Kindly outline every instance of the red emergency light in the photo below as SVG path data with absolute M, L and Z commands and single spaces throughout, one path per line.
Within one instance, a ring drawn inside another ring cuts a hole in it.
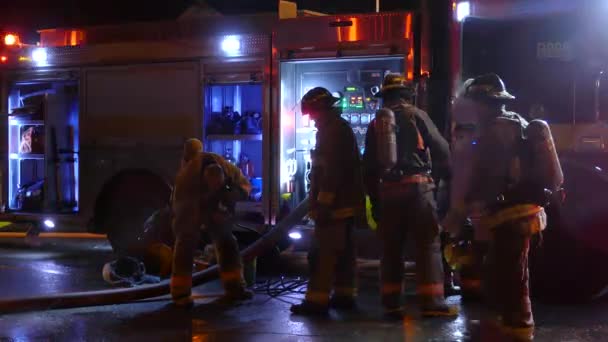
M 15 34 L 9 33 L 4 36 L 4 41 L 5 45 L 9 46 L 13 46 L 19 44 L 19 36 Z
M 1 56 L 0 57 L 0 63 L 6 63 L 8 61 L 8 57 L 3 55 Z

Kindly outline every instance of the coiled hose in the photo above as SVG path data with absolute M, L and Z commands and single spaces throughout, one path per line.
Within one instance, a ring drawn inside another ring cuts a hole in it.
M 92 291 L 47 295 L 36 297 L 7 299 L 0 301 L 0 313 L 19 312 L 27 311 L 61 309 L 79 307 L 104 305 L 119 304 L 138 300 L 166 295 L 170 292 L 169 279 L 157 284 L 140 286 L 135 288 L 108 290 Z M 308 197 L 288 215 L 277 225 L 251 245 L 241 252 L 242 257 L 245 262 L 249 261 L 274 247 L 288 232 L 290 228 L 299 223 L 308 211 Z M 193 286 L 200 285 L 215 279 L 219 276 L 218 266 L 215 265 L 202 271 L 194 273 L 192 278 Z

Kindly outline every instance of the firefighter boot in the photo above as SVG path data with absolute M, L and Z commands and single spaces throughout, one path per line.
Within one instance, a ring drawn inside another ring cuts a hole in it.
M 458 316 L 459 311 L 457 307 L 448 305 L 443 299 L 436 298 L 432 300 L 423 300 L 421 307 L 421 315 L 424 317 L 449 317 Z
M 171 283 L 170 283 L 173 305 L 180 308 L 184 308 L 188 309 L 193 307 L 193 301 L 190 290 L 191 286 L 191 277 L 185 276 L 177 276 L 173 275 L 171 278 Z
M 290 310 L 293 314 L 300 315 L 310 316 L 315 315 L 328 315 L 328 306 L 326 305 L 319 304 L 304 300 L 301 304 L 295 304 L 291 306 Z
M 246 283 L 243 277 L 241 268 L 234 270 L 230 271 L 220 270 L 220 276 L 225 290 L 225 294 L 219 299 L 219 303 L 228 305 L 231 304 L 252 299 L 254 295 L 252 291 L 248 290 L 246 287 Z

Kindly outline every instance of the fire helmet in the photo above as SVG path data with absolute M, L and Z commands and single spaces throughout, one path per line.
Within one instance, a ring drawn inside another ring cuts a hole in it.
M 476 121 L 475 118 L 476 109 L 477 105 L 473 99 L 466 96 L 466 92 L 469 86 L 474 80 L 473 78 L 469 78 L 458 88 L 456 92 L 456 96 L 452 100 L 452 109 L 453 119 L 456 123 L 460 123 L 469 121 L 472 122 Z
M 183 160 L 187 162 L 194 158 L 198 154 L 203 151 L 203 144 L 200 140 L 195 138 L 192 138 L 187 140 L 184 144 L 183 151 Z
M 322 111 L 326 111 L 331 109 L 336 108 L 338 103 L 341 99 L 333 96 L 331 92 L 325 88 L 321 87 L 315 87 L 309 91 L 302 97 L 301 104 L 301 108 L 302 114 L 318 113 Z
M 373 96 L 378 97 L 383 97 L 388 91 L 397 90 L 404 90 L 410 93 L 410 95 L 415 95 L 415 88 L 412 82 L 407 80 L 402 74 L 396 73 L 388 73 L 384 78 L 382 86 L 380 90 Z
M 489 73 L 473 78 L 475 79 L 465 81 L 467 84 L 463 96 L 475 100 L 480 100 L 485 101 L 489 100 L 501 102 L 507 102 L 515 99 L 515 97 L 507 91 L 503 81 L 496 73 Z

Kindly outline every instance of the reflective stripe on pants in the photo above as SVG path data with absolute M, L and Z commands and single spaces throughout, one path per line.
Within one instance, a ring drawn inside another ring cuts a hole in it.
M 311 250 L 311 273 L 306 295 L 305 297 L 306 301 L 313 302 L 317 304 L 324 305 L 328 304 L 330 292 L 332 288 L 332 281 L 335 295 L 356 295 L 356 253 L 354 239 L 354 220 L 351 218 L 343 220 L 334 220 L 329 223 L 321 225 L 317 224 L 315 228 L 314 243 Z
M 545 209 L 543 207 L 533 204 L 523 204 L 519 205 L 516 205 L 502 209 L 487 215 L 482 216 L 480 224 L 488 229 L 494 229 L 502 225 L 509 224 L 509 222 L 514 222 L 521 219 L 530 218 L 542 213 Z M 532 234 L 542 231 L 545 227 L 530 224 Z

